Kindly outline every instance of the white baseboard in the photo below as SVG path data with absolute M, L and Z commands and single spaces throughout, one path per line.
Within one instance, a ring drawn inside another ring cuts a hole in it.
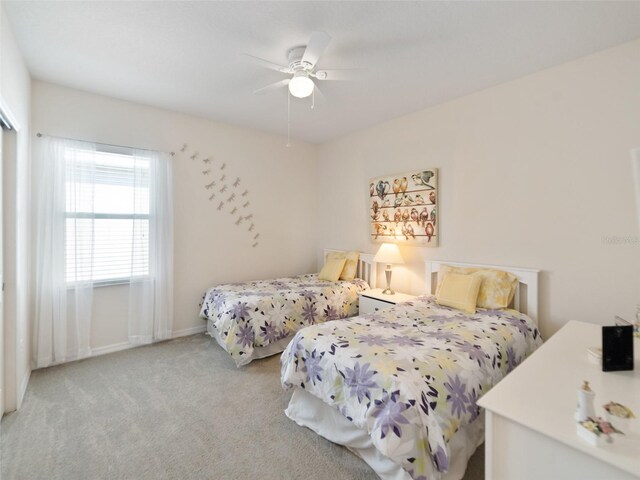
M 187 328 L 185 329 L 174 331 L 171 338 L 177 338 L 185 336 L 194 335 L 200 333 L 202 333 L 206 331 L 206 323 L 204 324 L 199 326 Z
M 28 385 L 30 378 L 31 373 L 31 369 L 28 369 L 27 373 L 22 380 L 18 393 L 17 402 L 17 411 L 21 408 Z
M 128 342 L 123 342 L 94 348 L 91 349 L 91 354 L 88 358 L 116 352 L 135 347 L 137 345 L 133 345 Z
M 142 345 L 134 345 L 128 342 L 120 342 L 122 343 L 113 344 L 95 348 L 93 348 L 91 357 L 96 356 L 113 353 L 131 348 L 134 348 Z M 192 327 L 184 329 L 173 331 L 170 339 L 173 339 L 196 334 L 206 331 L 206 324 L 200 326 Z
M 128 342 L 122 342 L 94 348 L 91 349 L 91 355 L 84 358 L 89 358 L 116 352 L 137 347 L 142 345 L 134 345 Z M 199 326 L 173 331 L 171 336 L 168 340 L 196 334 L 206 332 L 206 324 Z M 25 391 L 26 389 L 26 383 L 25 385 Z

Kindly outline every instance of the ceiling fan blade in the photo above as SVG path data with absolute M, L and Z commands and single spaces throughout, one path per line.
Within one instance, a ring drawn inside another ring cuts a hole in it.
M 318 86 L 318 82 L 314 81 L 314 90 L 313 94 L 315 95 L 314 104 L 315 104 L 316 99 L 323 103 L 327 102 L 326 101 L 326 97 Z M 315 105 L 311 104 L 313 109 Z
M 265 59 L 248 54 L 245 53 L 241 55 L 246 58 L 251 62 L 264 68 L 277 71 L 284 73 L 290 73 L 289 67 L 276 64 Z
M 288 78 L 266 86 L 254 91 L 253 93 L 256 94 L 260 94 L 280 88 L 288 85 L 290 81 L 290 79 Z
M 353 68 L 355 69 L 341 69 L 319 70 L 310 74 L 315 78 L 322 81 L 329 80 L 338 80 L 342 81 L 353 80 L 358 76 L 354 74 L 360 73 L 363 69 Z
M 331 38 L 326 32 L 313 32 L 306 47 L 305 51 L 301 60 L 303 64 L 308 64 L 311 70 L 313 69 L 318 61 L 321 55 L 329 43 Z

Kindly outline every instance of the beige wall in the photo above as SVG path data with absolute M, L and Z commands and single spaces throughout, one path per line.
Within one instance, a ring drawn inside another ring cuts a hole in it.
M 354 247 L 373 252 L 377 247 L 368 238 L 367 205 L 368 178 L 424 167 L 439 167 L 441 247 L 433 249 L 406 247 L 403 251 L 408 260 L 416 263 L 426 258 L 541 268 L 541 328 L 547 337 L 570 319 L 609 324 L 617 313 L 631 318 L 640 299 L 640 246 L 629 150 L 640 145 L 640 40 L 553 68 L 370 128 L 318 147 L 319 246 Z M 397 289 L 418 293 L 423 290 L 422 266 L 415 263 L 393 274 Z
M 17 133 L 9 132 L 4 134 L 3 163 L 2 167 L 3 173 L 3 266 L 5 287 L 4 296 L 4 312 L 5 410 L 10 411 L 19 407 L 25 391 L 30 373 L 30 281 L 29 277 L 30 243 L 29 219 L 30 213 L 30 170 L 29 147 L 30 97 L 30 78 L 2 6 L 0 6 L 0 96 L 20 129 Z
M 285 138 L 167 111 L 39 82 L 33 82 L 33 132 L 112 144 L 178 152 L 183 143 L 188 144 L 188 153 L 199 152 L 201 158 L 194 161 L 184 154 L 177 154 L 174 161 L 175 256 L 174 295 L 175 314 L 174 332 L 184 333 L 205 325 L 198 315 L 201 297 L 208 287 L 218 283 L 241 281 L 310 272 L 315 268 L 316 231 L 314 213 L 316 209 L 316 146 L 296 142 L 288 149 Z M 127 342 L 127 288 L 113 286 L 97 288 L 94 298 L 95 317 L 92 328 L 92 347 L 99 349 Z M 228 178 L 241 177 L 241 188 L 249 190 L 250 211 L 255 217 L 256 232 L 260 232 L 259 247 L 252 248 L 252 235 L 247 232 L 247 224 L 237 227 L 230 213 L 217 211 L 217 201 L 208 201 L 210 191 L 203 189 L 209 178 L 201 172 L 211 167 L 218 177 L 221 162 L 228 164 L 225 170 Z M 205 156 L 212 156 L 216 161 L 207 167 L 199 160 Z

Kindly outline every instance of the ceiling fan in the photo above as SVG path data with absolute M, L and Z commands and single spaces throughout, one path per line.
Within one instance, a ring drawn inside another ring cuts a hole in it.
M 315 91 L 319 92 L 318 86 L 314 80 L 345 80 L 344 70 L 315 70 L 317 62 L 332 38 L 327 33 L 315 31 L 311 35 L 307 45 L 295 47 L 289 50 L 287 56 L 288 64 L 284 66 L 249 54 L 244 54 L 255 63 L 263 67 L 289 75 L 289 77 L 254 91 L 254 94 L 259 94 L 287 86 L 291 95 L 300 98 L 310 97 Z

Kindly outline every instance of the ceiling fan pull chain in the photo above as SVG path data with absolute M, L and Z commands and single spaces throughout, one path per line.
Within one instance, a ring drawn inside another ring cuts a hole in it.
M 315 106 L 315 85 L 314 88 L 312 92 L 312 100 L 311 109 L 313 110 Z
M 291 146 L 290 139 L 290 103 L 291 95 L 289 91 L 287 91 L 287 142 L 286 147 L 290 147 Z

